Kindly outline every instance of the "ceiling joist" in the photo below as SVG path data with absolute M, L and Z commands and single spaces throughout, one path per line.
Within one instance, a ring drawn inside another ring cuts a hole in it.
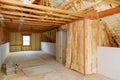
M 2 14 L 4 16 L 5 20 L 4 20 L 5 22 L 10 24 L 11 23 L 19 24 L 19 23 L 21 19 L 25 21 L 24 24 L 25 25 L 29 25 L 25 27 L 27 28 L 25 29 L 32 28 L 37 29 L 41 28 L 42 29 L 47 28 L 52 29 L 54 27 L 58 27 L 65 24 L 78 20 L 83 19 L 81 18 L 86 17 L 92 19 L 102 18 L 106 16 L 112 15 L 118 13 L 120 13 L 120 6 L 116 7 L 115 5 L 116 8 L 111 9 L 99 12 L 95 11 L 93 7 L 95 7 L 104 1 L 109 2 L 109 1 L 116 4 L 119 4 L 119 1 L 115 0 L 87 0 L 90 1 L 90 6 L 85 6 L 86 0 L 71 0 L 65 5 L 60 8 L 62 9 L 53 8 L 57 6 L 53 3 L 57 3 L 53 0 L 41 0 L 37 1 L 37 4 L 39 5 L 33 4 L 28 5 L 18 1 L 14 0 L 0 0 L 0 14 Z M 75 12 L 70 11 L 68 10 L 64 10 L 69 8 L 71 10 L 75 9 L 77 11 Z M 36 0 L 34 0 L 33 3 L 36 3 Z M 34 26 L 38 26 L 37 27 L 33 27 Z M 107 4 L 110 5 L 111 3 Z M 31 26 L 33 26 L 32 27 L 28 27 Z
M 30 5 L 26 5 L 21 2 L 20 2 L 13 0 L 0 0 L 1 3 L 5 3 L 18 6 L 26 7 L 36 9 L 43 11 L 50 12 L 51 12 L 55 13 L 53 12 L 61 14 L 74 16 L 77 17 L 83 17 L 81 16 L 77 13 L 76 14 L 73 12 L 66 10 L 56 9 L 58 8 L 52 8 L 44 6 L 32 4 Z

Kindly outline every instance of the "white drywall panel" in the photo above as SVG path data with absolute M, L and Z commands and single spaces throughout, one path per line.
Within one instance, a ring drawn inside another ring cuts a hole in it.
M 9 43 L 5 43 L 5 44 L 0 45 L 0 69 L 1 71 L 1 67 L 9 52 Z
M 45 52 L 54 56 L 56 55 L 56 50 L 55 43 L 45 42 L 41 42 L 41 50 Z
M 108 77 L 112 79 L 113 80 L 120 80 L 120 48 L 105 47 L 98 47 L 98 73 L 103 74 L 103 75 Z

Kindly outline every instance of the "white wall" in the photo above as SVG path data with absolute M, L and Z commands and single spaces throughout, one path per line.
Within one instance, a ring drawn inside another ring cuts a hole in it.
M 5 43 L 5 44 L 0 45 L 0 69 L 1 71 L 1 67 L 9 52 L 9 43 Z
M 41 42 L 41 50 L 45 52 L 54 56 L 56 55 L 56 50 L 55 43 L 45 42 Z
M 103 74 L 103 75 L 108 77 L 112 79 L 113 80 L 120 80 L 120 48 L 105 47 L 98 47 L 98 73 Z

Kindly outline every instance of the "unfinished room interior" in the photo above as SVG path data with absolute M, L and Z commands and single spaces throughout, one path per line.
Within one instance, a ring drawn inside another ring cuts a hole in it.
M 0 0 L 0 80 L 120 80 L 120 22 L 120 0 Z

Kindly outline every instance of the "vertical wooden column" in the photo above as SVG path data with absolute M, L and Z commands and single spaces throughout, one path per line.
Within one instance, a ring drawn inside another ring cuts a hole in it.
M 86 18 L 84 18 L 83 23 L 83 49 L 84 61 L 84 75 L 86 75 L 86 52 L 85 49 L 86 51 L 85 46 L 86 48 L 85 43 L 85 38 L 86 32 L 85 34 L 86 22 Z

